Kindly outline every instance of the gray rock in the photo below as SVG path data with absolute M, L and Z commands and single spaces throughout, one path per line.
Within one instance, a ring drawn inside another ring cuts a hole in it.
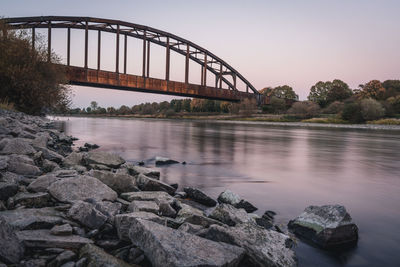
M 162 200 L 170 204 L 174 203 L 175 199 L 167 193 L 163 191 L 146 191 L 148 192 L 142 191 L 138 191 L 140 192 L 134 192 L 124 193 L 120 195 L 121 198 L 126 200 L 130 202 L 134 200 L 149 201 L 155 201 L 159 204 Z
M 18 185 L 14 183 L 4 182 L 0 182 L 0 200 L 6 200 L 10 197 L 14 196 L 18 191 Z
M 297 266 L 297 259 L 293 250 L 289 248 L 289 244 L 293 244 L 292 243 L 289 237 L 283 234 L 273 231 L 264 229 L 256 225 L 246 223 L 248 224 L 242 224 L 235 227 L 223 227 L 216 225 L 211 225 L 205 237 L 211 240 L 217 241 L 239 246 L 245 249 L 247 255 L 250 261 L 250 266 Z
M 41 176 L 36 179 L 31 183 L 30 183 L 28 187 L 27 186 L 28 191 L 35 192 L 47 192 L 49 186 L 60 178 L 59 178 L 52 174 L 47 174 Z
M 155 159 L 155 164 L 158 165 L 166 165 L 179 163 L 178 161 L 174 160 L 164 157 L 158 157 L 158 155 Z
M 83 257 L 75 263 L 75 267 L 86 267 L 87 265 L 87 258 L 85 257 Z
M 75 262 L 73 261 L 69 261 L 69 262 L 63 264 L 59 267 L 75 267 Z
M 122 206 L 122 204 L 117 202 L 103 201 L 99 202 L 96 202 L 95 205 L 95 209 L 99 210 L 102 213 L 106 216 L 110 218 L 112 218 L 116 215 L 120 213 Z
M 58 255 L 54 260 L 50 262 L 49 267 L 55 267 L 60 266 L 68 262 L 76 260 L 77 256 L 75 253 L 70 250 L 65 250 L 65 251 Z
M 24 248 L 23 244 L 19 241 L 14 229 L 7 221 L 0 217 L 0 260 L 9 264 L 18 263 L 24 254 Z
M 63 166 L 68 167 L 72 167 L 76 165 L 82 165 L 83 163 L 83 158 L 84 154 L 82 153 L 73 152 L 68 155 L 68 156 L 63 159 L 62 164 Z
M 16 233 L 19 239 L 23 242 L 26 247 L 31 248 L 68 248 L 72 249 L 75 248 L 79 248 L 87 244 L 94 243 L 91 240 L 86 238 L 75 235 L 64 236 L 60 236 L 52 235 L 49 230 L 45 229 L 38 230 L 30 230 L 20 231 Z
M 125 168 L 126 168 L 129 174 L 135 176 L 141 174 L 145 175 L 145 176 L 159 180 L 160 176 L 160 171 L 159 171 L 155 169 L 138 166 L 137 166 L 130 164 L 126 164 Z
M 8 157 L 6 156 L 0 156 L 0 170 L 3 170 L 7 168 L 8 164 Z
M 196 225 L 200 225 L 203 227 L 208 227 L 213 224 L 223 225 L 222 224 L 222 223 L 216 220 L 206 217 L 203 211 L 200 210 L 185 204 L 181 204 L 182 208 L 179 211 L 177 215 L 176 220 L 179 224 L 188 223 L 190 223 Z
M 57 163 L 61 163 L 63 161 L 64 157 L 59 154 L 58 153 L 43 147 L 36 147 L 37 150 L 42 152 L 43 158 Z
M 175 218 L 177 214 L 177 212 L 169 203 L 165 201 L 161 201 L 159 204 L 159 213 L 161 216 L 172 217 L 170 218 Z
M 215 206 L 217 203 L 216 201 L 205 194 L 205 193 L 198 189 L 190 187 L 186 187 L 185 186 L 184 191 L 187 195 L 187 197 L 201 204 L 211 207 Z
M 18 138 L 15 138 L 11 139 L 4 139 L 1 141 L 2 145 L 0 145 L 0 147 L 3 147 L 1 151 L 0 152 L 2 154 L 14 154 L 29 155 L 33 155 L 37 151 L 30 145 L 30 141 L 28 139 Z
M 164 266 L 238 266 L 244 255 L 244 250 L 238 247 L 222 243 L 214 242 L 185 232 L 169 228 L 156 223 L 140 219 L 133 219 L 129 236 L 133 244 L 139 247 L 155 267 Z
M 18 267 L 46 267 L 46 259 L 30 259 L 26 261 L 21 261 Z
M 323 206 L 310 206 L 305 209 L 303 213 L 293 220 L 288 223 L 289 229 L 300 236 L 313 242 L 323 248 L 330 249 L 340 247 L 350 247 L 356 245 L 358 240 L 358 227 L 353 223 L 350 215 L 346 210 L 344 206 L 338 205 L 325 205 Z
M 115 174 L 111 172 L 105 171 L 91 170 L 88 175 L 95 177 L 118 193 L 118 194 L 128 192 L 134 191 L 138 191 L 135 178 L 133 176 L 122 174 Z
M 28 157 L 24 155 L 14 155 L 14 154 L 9 156 L 8 167 L 8 171 L 13 172 L 17 174 L 29 176 L 37 176 L 41 174 L 42 173 L 40 169 L 36 166 L 34 164 L 33 160 Z
M 131 212 L 136 212 L 140 211 L 149 212 L 156 214 L 158 214 L 159 210 L 159 207 L 157 203 L 153 201 L 145 201 L 133 200 L 128 207 L 128 211 Z
M 32 144 L 34 147 L 38 147 L 47 148 L 47 143 L 49 140 L 49 135 L 44 133 L 39 133 L 32 142 Z
M 250 213 L 256 211 L 257 209 L 256 207 L 247 201 L 241 198 L 240 196 L 233 192 L 227 189 L 219 195 L 218 200 L 218 202 L 223 203 L 229 204 L 235 207 L 236 208 L 242 208 L 246 210 L 246 212 Z
M 21 192 L 19 193 L 13 197 L 14 202 L 15 206 L 19 204 L 28 208 L 39 208 L 48 206 L 50 200 L 50 196 L 49 194 L 44 192 L 32 193 Z
M 51 234 L 54 235 L 71 235 L 73 230 L 71 226 L 68 224 L 65 224 L 61 225 L 57 225 L 53 227 L 50 231 Z
M 111 168 L 119 168 L 124 162 L 125 164 L 125 160 L 119 156 L 118 155 L 104 152 L 89 152 L 85 155 L 84 160 L 87 165 L 92 164 L 99 164 L 107 166 Z
M 68 216 L 77 221 L 81 224 L 92 229 L 96 229 L 101 227 L 106 221 L 107 220 L 107 216 L 103 214 L 103 213 L 96 209 L 94 205 L 90 203 L 81 201 L 76 201 L 69 211 Z
M 46 159 L 44 159 L 42 165 L 42 169 L 43 171 L 49 173 L 47 172 L 51 172 L 57 169 L 59 169 L 59 165 L 57 163 L 50 161 Z
M 172 195 L 176 190 L 176 189 L 165 183 L 155 179 L 148 177 L 143 174 L 139 174 L 137 177 L 137 184 L 140 189 L 144 191 L 164 191 Z
M 201 230 L 205 229 L 205 228 L 199 225 L 196 225 L 189 223 L 184 222 L 178 229 L 178 230 L 183 231 L 188 233 L 197 235 Z
M 83 200 L 88 198 L 92 198 L 96 200 L 105 200 L 114 201 L 117 197 L 117 193 L 110 188 L 106 185 L 97 179 L 89 176 L 79 176 L 75 178 L 67 178 L 59 180 L 51 184 L 48 189 L 51 195 L 59 201 L 64 202 L 72 202 L 76 200 Z
M 20 230 L 36 229 L 51 228 L 55 225 L 63 224 L 69 222 L 63 218 L 63 213 L 56 210 L 52 207 L 45 207 L 47 208 L 31 209 L 23 209 L 9 210 L 0 212 L 0 217 L 3 218 L 10 224 L 17 229 Z
M 237 209 L 231 205 L 227 204 L 219 204 L 213 211 L 209 216 L 211 218 L 219 221 L 230 226 L 234 226 L 237 224 L 248 222 L 255 222 L 252 218 L 248 216 L 247 212 L 243 209 Z
M 131 227 L 132 221 L 139 218 L 144 220 L 156 222 L 156 223 L 165 224 L 166 222 L 164 219 L 152 213 L 146 212 L 134 212 L 130 213 L 117 215 L 115 217 L 115 223 L 118 235 L 118 236 L 121 240 L 130 241 L 129 236 L 129 230 Z
M 87 266 L 97 266 L 118 267 L 131 267 L 133 266 L 129 264 L 105 252 L 105 251 L 98 247 L 94 245 L 90 244 L 91 245 L 86 245 L 82 247 L 79 254 L 80 258 L 86 258 L 87 260 Z

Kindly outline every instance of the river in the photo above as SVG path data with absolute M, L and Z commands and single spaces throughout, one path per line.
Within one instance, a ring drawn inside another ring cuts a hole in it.
M 300 266 L 400 266 L 400 131 L 392 130 L 295 127 L 291 126 L 250 123 L 140 119 L 92 118 L 63 117 L 58 119 L 66 121 L 66 133 L 79 138 L 76 145 L 81 145 L 85 142 L 98 143 L 101 151 L 116 152 L 130 162 L 145 161 L 146 165 L 154 167 L 154 156 L 164 156 L 181 161 L 187 161 L 186 165 L 178 164 L 161 168 L 161 179 L 169 183 L 178 183 L 180 187 L 191 186 L 200 188 L 210 195 L 216 198 L 226 187 L 239 194 L 260 209 L 256 213 L 261 214 L 266 210 L 277 211 L 276 222 L 286 225 L 289 220 L 295 218 L 309 205 L 340 204 L 345 206 L 359 228 L 360 239 L 356 248 L 346 252 L 326 252 L 297 240 L 296 250 Z

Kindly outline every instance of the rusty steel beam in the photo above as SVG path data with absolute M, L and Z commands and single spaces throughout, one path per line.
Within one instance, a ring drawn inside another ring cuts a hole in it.
M 119 46 L 120 36 L 119 38 L 120 31 L 120 27 L 118 24 L 117 26 L 116 43 L 116 71 L 115 71 L 118 75 L 119 71 Z
M 204 59 L 204 71 L 203 80 L 204 78 L 203 82 L 203 86 L 206 86 L 207 84 L 207 54 L 205 54 Z
M 144 31 L 143 38 L 143 57 L 142 72 L 142 76 L 145 77 L 146 63 L 146 31 Z
M 166 55 L 166 78 L 164 78 L 168 81 L 169 81 L 170 69 L 170 50 L 169 37 L 167 37 Z
M 124 74 L 128 73 L 127 72 L 127 36 L 128 35 L 124 34 Z
M 186 55 L 185 64 L 185 84 L 188 84 L 189 82 L 189 45 L 187 45 Z
M 71 42 L 71 28 L 67 28 L 67 66 L 71 65 L 70 64 L 70 50 L 71 46 L 70 48 Z
M 50 62 L 51 60 L 51 23 L 49 20 L 48 25 L 48 50 L 47 61 Z
M 102 31 L 98 30 L 98 45 L 97 49 L 98 47 L 97 54 L 97 70 L 100 70 L 101 62 L 101 32 Z
M 88 67 L 88 23 L 86 20 L 85 25 L 85 44 L 84 61 L 84 68 L 87 69 Z
M 150 77 L 150 41 L 147 41 L 147 67 L 146 65 L 147 69 L 147 75 L 145 76 Z

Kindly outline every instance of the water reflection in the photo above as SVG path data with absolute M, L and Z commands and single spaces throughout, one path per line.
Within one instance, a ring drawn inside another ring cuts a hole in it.
M 400 199 L 400 168 L 398 159 L 400 155 L 400 132 L 389 131 L 342 129 L 315 129 L 247 124 L 191 121 L 70 118 L 66 126 L 67 133 L 79 137 L 81 142 L 93 142 L 101 145 L 100 150 L 115 152 L 132 162 L 143 160 L 149 165 L 153 167 L 155 156 L 167 156 L 187 163 L 160 168 L 163 180 L 169 183 L 178 183 L 181 187 L 190 185 L 202 188 L 215 198 L 223 189 L 228 188 L 242 195 L 258 207 L 260 213 L 269 208 L 278 212 L 277 221 L 286 224 L 288 220 L 299 214 L 306 206 L 338 203 L 345 205 L 360 228 L 360 240 L 356 249 L 346 253 L 327 253 L 301 242 L 297 248 L 300 266 L 396 266 L 399 262 L 400 233 L 398 229 L 400 222 L 400 213 L 398 206 Z

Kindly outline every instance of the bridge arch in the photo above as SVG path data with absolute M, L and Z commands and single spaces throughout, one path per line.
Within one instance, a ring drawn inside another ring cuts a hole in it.
M 48 29 L 48 58 L 50 59 L 52 49 L 51 36 L 52 29 L 67 29 L 67 71 L 71 84 L 85 85 L 118 89 L 187 96 L 235 101 L 245 98 L 256 98 L 259 103 L 263 102 L 263 98 L 251 83 L 234 68 L 211 52 L 190 41 L 170 33 L 147 26 L 116 20 L 88 17 L 54 16 L 41 16 L 37 17 L 23 17 L 2 19 L 13 29 L 32 29 L 32 44 L 34 49 L 35 41 L 35 29 Z M 110 73 L 100 69 L 101 55 L 101 32 L 112 33 L 116 35 L 115 73 Z M 142 76 L 127 74 L 127 37 L 143 40 Z M 166 71 L 164 80 L 150 78 L 150 42 L 166 48 Z M 85 31 L 84 68 L 75 67 L 70 65 L 71 29 L 80 29 Z M 185 57 L 185 83 L 170 81 L 170 58 L 171 50 Z M 98 31 L 97 69 L 88 69 L 88 31 Z M 200 85 L 189 84 L 189 60 L 193 61 L 201 66 L 201 81 Z M 119 71 L 120 49 L 120 36 L 124 37 L 123 71 Z M 214 86 L 207 86 L 207 70 L 216 76 Z M 246 87 L 246 92 L 239 91 L 237 86 L 239 79 Z M 228 87 L 228 89 L 223 89 L 223 84 Z

